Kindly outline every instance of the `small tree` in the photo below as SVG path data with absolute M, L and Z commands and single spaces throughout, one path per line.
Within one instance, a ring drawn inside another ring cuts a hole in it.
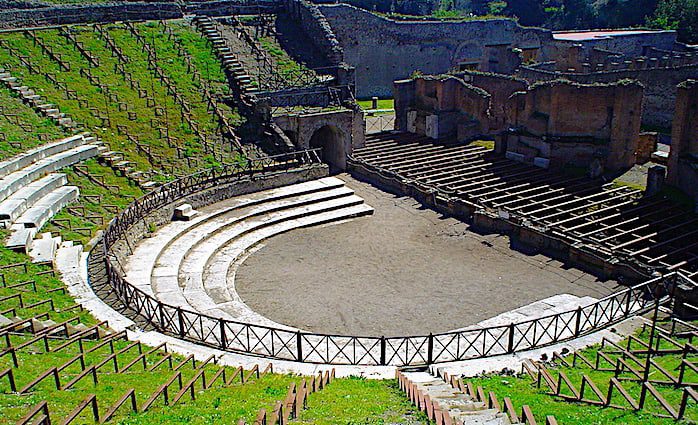
M 520 25 L 528 26 L 542 26 L 546 18 L 542 0 L 509 0 L 505 9 L 506 14 L 518 17 Z
M 648 25 L 656 28 L 677 30 L 679 41 L 691 44 L 698 43 L 698 0 L 661 0 L 653 16 L 647 20 Z

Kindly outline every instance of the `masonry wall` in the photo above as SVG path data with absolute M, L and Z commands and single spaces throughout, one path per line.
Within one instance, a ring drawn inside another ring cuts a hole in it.
M 455 74 L 469 84 L 484 90 L 491 96 L 490 115 L 491 113 L 490 127 L 490 131 L 498 132 L 504 130 L 507 121 L 505 108 L 511 96 L 516 92 L 525 91 L 528 87 L 527 82 L 522 79 L 506 75 L 473 71 L 466 71 Z
M 303 0 L 286 0 L 284 4 L 285 10 L 296 20 L 316 46 L 329 61 L 333 65 L 338 65 L 344 61 L 344 53 L 330 25 L 317 5 Z
M 421 21 L 400 22 L 388 19 L 351 6 L 341 5 L 321 5 L 320 9 L 331 25 L 344 51 L 344 60 L 356 68 L 357 97 L 391 96 L 393 81 L 408 78 L 416 69 L 425 74 L 442 74 L 462 62 L 480 62 L 484 55 L 485 46 L 501 44 L 530 48 L 538 48 L 552 40 L 552 33 L 546 30 L 520 27 L 513 20 L 503 19 L 457 22 Z
M 676 112 L 672 129 L 672 145 L 668 165 L 667 182 L 678 187 L 692 198 L 698 211 L 698 81 L 690 80 L 680 84 L 677 89 Z
M 584 84 L 610 83 L 625 79 L 634 79 L 645 85 L 643 118 L 642 123 L 648 126 L 668 128 L 671 126 L 676 100 L 676 86 L 681 82 L 691 78 L 698 78 L 698 64 L 687 65 L 669 68 L 657 68 L 649 69 L 608 71 L 585 74 L 551 72 L 542 70 L 537 70 L 527 67 L 522 67 L 518 75 L 532 83 L 538 81 L 545 81 L 562 78 Z
M 508 125 L 517 129 L 516 134 L 507 138 L 507 151 L 519 153 L 529 160 L 539 157 L 550 159 L 550 167 L 559 167 L 568 164 L 578 166 L 589 166 L 595 158 L 599 159 L 599 166 L 612 170 L 626 169 L 635 164 L 635 154 L 637 150 L 641 119 L 643 88 L 639 83 L 629 82 L 607 85 L 584 86 L 566 81 L 553 81 L 534 85 L 525 92 L 514 93 L 507 106 Z
M 630 56 L 640 56 L 644 54 L 645 47 L 650 46 L 666 50 L 673 50 L 676 45 L 677 32 L 673 31 L 656 31 L 656 32 L 637 34 L 619 35 L 591 40 L 560 41 L 560 43 L 571 45 L 574 44 L 580 44 L 586 49 L 598 48 L 606 50 L 621 53 Z
M 490 112 L 491 96 L 483 90 L 466 83 L 462 79 L 451 76 L 437 77 L 427 76 L 413 79 L 395 82 L 395 89 L 396 129 L 437 138 L 455 137 L 459 140 L 466 140 L 478 135 L 489 133 L 491 117 Z

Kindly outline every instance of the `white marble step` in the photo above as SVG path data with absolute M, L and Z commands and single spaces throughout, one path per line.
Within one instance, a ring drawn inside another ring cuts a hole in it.
M 12 222 L 17 219 L 20 215 L 35 204 L 40 199 L 52 191 L 63 185 L 67 184 L 67 178 L 65 174 L 50 174 L 25 186 L 17 191 L 0 203 L 0 220 L 5 220 Z
M 12 225 L 10 228 L 10 235 L 5 243 L 6 248 L 19 251 L 22 251 L 26 253 L 31 249 L 32 241 L 38 230 L 35 228 L 27 228 L 20 224 L 18 225 Z
M 31 249 L 29 252 L 30 257 L 32 258 L 32 262 L 37 263 L 53 263 L 58 247 L 61 243 L 61 239 L 60 236 L 56 237 L 52 237 L 50 233 L 43 233 L 41 237 L 33 241 Z
M 176 280 L 169 277 L 167 286 L 154 283 L 155 295 L 158 299 L 183 307 L 189 308 L 212 316 L 269 326 L 276 326 L 284 329 L 295 330 L 294 328 L 272 321 L 256 313 L 244 304 L 233 290 L 233 294 L 222 300 L 218 297 L 214 300 L 204 287 L 201 272 L 194 271 L 189 275 L 185 277 L 182 286 L 176 285 Z M 373 209 L 364 203 L 347 206 L 339 209 L 307 215 L 301 215 L 296 218 L 283 220 L 267 227 L 263 227 L 249 233 L 236 240 L 228 247 L 230 258 L 234 262 L 234 257 L 243 253 L 249 247 L 256 244 L 265 239 L 297 228 L 306 227 L 344 220 L 372 213 Z M 222 275 L 225 280 L 226 269 L 230 262 L 226 262 Z
M 31 149 L 16 156 L 2 161 L 0 161 L 0 177 L 3 177 L 11 173 L 26 167 L 34 162 L 52 155 L 80 146 L 85 143 L 85 138 L 86 134 L 79 134 Z
M 198 285 L 189 291 L 188 286 L 184 288 L 185 294 L 191 304 L 197 307 L 197 303 L 192 300 L 190 294 L 197 293 L 198 305 L 202 307 L 211 302 L 215 304 L 217 309 L 223 310 L 236 320 L 271 326 L 289 327 L 270 320 L 256 313 L 245 304 L 235 290 L 234 274 L 230 269 L 255 246 L 267 239 L 295 229 L 312 226 L 316 226 L 349 219 L 371 214 L 374 208 L 362 203 L 344 208 L 306 216 L 291 220 L 286 220 L 271 226 L 265 227 L 246 234 L 219 250 L 209 261 L 203 274 L 203 290 L 207 296 L 199 294 L 202 290 Z
M 26 167 L 12 173 L 0 179 L 0 200 L 3 200 L 24 186 L 29 184 L 45 175 L 82 161 L 97 155 L 98 151 L 98 146 L 94 145 L 83 145 L 72 149 L 52 155 L 37 161 Z
M 175 262 L 167 262 L 167 267 L 156 267 L 153 273 L 152 284 L 155 293 L 170 291 L 181 286 L 186 289 L 196 288 L 203 290 L 203 273 L 211 257 L 223 246 L 246 233 L 281 222 L 348 207 L 363 203 L 362 199 L 354 195 L 343 197 L 282 210 L 263 215 L 259 217 L 245 219 L 231 226 L 223 226 L 204 235 L 201 241 L 187 250 L 173 252 L 169 258 Z
M 246 218 L 285 208 L 290 208 L 298 204 L 350 195 L 354 192 L 343 186 L 343 182 L 337 179 L 321 179 L 314 181 L 235 198 L 221 210 L 209 214 L 201 213 L 189 222 L 173 222 L 159 230 L 156 235 L 141 242 L 131 258 L 139 258 L 136 262 L 129 261 L 126 271 L 132 282 L 138 282 L 140 289 L 150 293 L 151 276 L 164 274 L 175 275 L 176 269 L 188 250 L 197 243 L 215 232 Z M 173 272 L 167 271 L 171 267 L 175 267 Z
M 35 228 L 39 229 L 64 207 L 77 199 L 79 195 L 79 191 L 78 187 L 72 186 L 62 186 L 52 191 L 45 196 L 41 198 L 31 207 L 26 210 L 15 222 L 15 224 L 20 224 L 28 228 Z
M 61 264 L 63 269 L 68 270 L 77 270 L 80 266 L 81 257 L 83 252 L 83 245 L 74 245 L 72 241 L 63 241 L 58 248 L 55 258 L 56 264 Z
M 334 199 L 320 201 L 268 213 L 261 216 L 248 218 L 232 226 L 226 226 L 216 229 L 215 233 L 209 235 L 197 245 L 191 247 L 185 254 L 183 261 L 179 264 L 178 271 L 180 278 L 180 285 L 184 285 L 192 279 L 199 281 L 195 276 L 200 277 L 206 269 L 210 258 L 221 248 L 248 232 L 289 220 L 297 219 L 302 217 L 362 204 L 364 200 L 354 194 Z
M 128 276 L 133 277 L 136 282 L 146 282 L 140 289 L 150 291 L 145 288 L 150 286 L 150 275 L 160 252 L 186 232 L 207 222 L 234 213 L 239 209 L 306 193 L 337 188 L 345 185 L 341 180 L 334 178 L 325 178 L 255 193 L 248 195 L 241 196 L 219 203 L 225 206 L 212 212 L 201 211 L 194 219 L 187 222 L 174 222 L 162 227 L 155 235 L 140 242 L 131 258 L 138 258 L 137 262 L 128 262 L 125 269 Z

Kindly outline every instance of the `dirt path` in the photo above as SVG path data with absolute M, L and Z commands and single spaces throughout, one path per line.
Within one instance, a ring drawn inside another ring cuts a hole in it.
M 509 238 L 497 235 L 481 235 L 468 231 L 468 224 L 424 208 L 411 198 L 394 196 L 346 176 L 339 176 L 376 210 L 374 215 L 335 225 L 297 230 L 268 240 L 263 248 L 250 256 L 237 272 L 236 283 L 238 293 L 252 309 L 274 320 L 310 331 L 364 335 L 403 335 L 445 331 L 473 324 L 498 314 L 550 296 L 563 293 L 601 297 L 616 289 L 616 282 L 599 282 L 594 277 L 576 269 L 566 268 L 559 262 L 539 254 L 529 254 L 509 249 Z

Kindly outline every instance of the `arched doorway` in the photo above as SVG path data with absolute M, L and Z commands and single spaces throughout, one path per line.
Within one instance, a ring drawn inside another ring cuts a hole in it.
M 322 148 L 322 160 L 330 166 L 330 173 L 336 173 L 345 170 L 346 166 L 346 154 L 344 142 L 344 138 L 341 132 L 337 127 L 330 125 L 325 125 L 314 132 L 309 141 L 309 146 L 311 149 L 316 148 Z

